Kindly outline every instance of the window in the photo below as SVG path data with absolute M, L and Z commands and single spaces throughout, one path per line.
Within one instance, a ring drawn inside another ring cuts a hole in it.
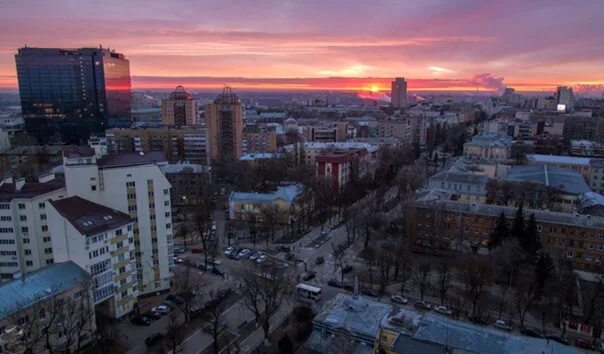
M 136 194 L 127 194 L 127 199 L 136 199 Z
M 23 244 L 28 244 L 30 243 L 30 239 L 28 238 L 23 238 L 22 241 Z
M 46 260 L 46 265 L 49 265 L 54 263 L 54 260 L 51 258 Z
M 27 216 L 25 215 L 20 215 L 19 217 L 20 221 L 27 221 Z
M 46 236 L 44 237 L 43 238 L 43 242 L 50 242 L 51 240 L 51 238 L 47 236 Z
M 133 181 L 129 181 L 131 182 L 127 182 L 126 185 L 128 187 L 135 187 L 135 182 Z
M 119 274 L 123 274 L 126 270 L 125 266 L 123 266 L 119 268 Z
M 569 258 L 573 258 L 573 251 L 571 250 L 567 250 L 566 253 L 566 257 Z
M 166 200 L 165 202 L 164 200 L 164 204 L 165 206 L 169 206 L 170 205 L 170 201 Z
M 164 195 L 169 195 L 170 194 L 170 190 L 168 189 L 164 189 L 163 191 Z
M 96 191 L 97 189 L 96 185 L 91 185 L 91 191 Z
M 28 233 L 28 227 L 21 227 L 21 232 L 24 233 Z
M 33 266 L 33 261 L 28 260 L 27 262 L 26 260 L 26 266 L 30 266 L 29 267 Z
M 165 212 L 165 217 L 170 217 L 171 213 L 169 212 Z
M 0 216 L 0 221 L 12 221 L 12 217 L 10 216 Z
M 44 250 L 45 254 L 52 254 L 52 248 L 45 248 Z
M 170 229 L 171 227 L 171 223 L 168 223 L 164 226 L 166 226 L 166 229 Z
M 41 214 L 40 217 L 41 220 L 46 220 L 47 218 L 46 214 Z
M 10 209 L 10 204 L 5 203 L 1 203 L 0 205 L 0 209 L 6 210 Z
M 21 210 L 25 209 L 25 204 L 23 203 L 19 203 L 18 205 L 18 209 Z
M 25 255 L 31 255 L 32 253 L 30 249 L 25 249 L 24 252 Z
M 542 232 L 543 227 L 541 226 L 543 225 L 537 225 L 537 230 L 538 232 Z
M 121 229 L 117 229 L 115 232 L 116 237 L 117 236 L 122 235 L 122 231 Z
M 46 225 L 42 225 L 41 230 L 42 228 L 43 233 L 44 232 L 48 230 L 48 226 Z
M 153 203 L 149 203 L 149 208 L 151 209 L 155 208 L 155 204 Z

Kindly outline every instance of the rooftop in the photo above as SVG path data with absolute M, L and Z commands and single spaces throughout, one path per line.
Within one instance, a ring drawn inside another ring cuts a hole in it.
M 54 208 L 82 234 L 88 236 L 94 235 L 121 227 L 128 224 L 132 223 L 130 216 L 121 212 L 87 200 L 77 196 L 51 201 L 50 202 Z
M 249 154 L 242 155 L 239 160 L 242 161 L 249 161 L 265 159 L 275 159 L 284 157 L 284 154 L 278 153 L 247 153 Z
M 211 169 L 210 167 L 198 164 L 194 164 L 186 162 L 180 162 L 175 164 L 167 164 L 162 166 L 162 170 L 167 174 L 174 173 L 208 173 Z
M 371 144 L 362 142 L 357 142 L 347 141 L 345 142 L 306 142 L 302 145 L 304 149 L 318 150 L 325 149 L 365 149 L 369 152 L 375 152 L 379 150 L 379 146 Z M 290 145 L 285 148 L 293 148 L 293 145 Z
M 94 151 L 91 147 L 86 145 L 87 146 L 65 146 L 62 151 L 63 151 L 63 156 L 69 158 L 76 158 L 91 157 L 95 155 Z
M 570 156 L 552 155 L 528 154 L 526 156 L 528 162 L 531 163 L 531 162 L 543 164 L 568 164 L 575 165 L 588 166 L 590 162 L 591 158 L 574 157 Z
M 484 134 L 473 136 L 472 140 L 464 144 L 470 146 L 479 146 L 500 147 L 506 147 L 511 145 L 512 143 L 511 139 L 507 136 L 495 133 L 482 133 Z
M 34 155 L 38 154 L 55 155 L 59 155 L 65 146 L 57 145 L 31 145 L 29 146 L 16 146 L 5 152 L 0 153 L 4 155 Z
M 88 273 L 83 269 L 71 261 L 49 265 L 33 272 L 29 273 L 21 278 L 5 283 L 0 284 L 0 319 L 5 318 L 20 310 L 37 302 L 61 293 L 74 287 L 86 281 L 89 277 Z
M 460 201 L 444 200 L 434 200 L 430 201 L 417 201 L 413 204 L 419 207 L 434 208 L 438 208 L 442 210 L 454 211 L 462 213 L 471 214 L 486 215 L 496 217 L 503 212 L 506 217 L 510 219 L 514 217 L 517 208 L 513 207 L 488 204 L 483 204 Z M 530 214 L 534 214 L 537 221 L 564 225 L 587 227 L 597 229 L 604 229 L 604 218 L 595 216 L 556 212 L 545 210 L 528 209 L 524 208 L 524 213 L 527 218 Z
M 284 186 L 279 186 L 275 192 L 267 193 L 232 192 L 229 198 L 229 201 L 236 201 L 240 202 L 244 201 L 255 202 L 273 202 L 279 199 L 285 200 L 291 204 L 304 190 L 303 185 L 297 184 L 296 185 Z
M 532 182 L 559 189 L 564 192 L 569 194 L 580 195 L 590 191 L 589 187 L 580 173 L 571 170 L 549 167 L 547 165 L 529 166 L 512 166 L 509 171 L 506 179 L 511 181 Z
M 584 353 L 581 350 L 552 341 L 511 334 L 491 328 L 479 326 L 465 322 L 455 320 L 432 313 L 420 314 L 412 310 L 402 309 L 394 317 L 398 318 L 397 324 L 402 324 L 405 328 L 401 330 L 401 334 L 393 345 L 396 352 L 414 354 L 430 354 L 442 353 L 442 347 L 447 346 L 457 353 L 504 354 L 532 354 L 536 353 L 551 354 L 575 354 Z
M 167 162 L 166 156 L 163 152 L 155 151 L 145 153 L 125 153 L 108 155 L 101 158 L 97 160 L 97 163 L 100 168 L 107 168 L 131 166 L 142 165 L 150 164 L 163 163 Z
M 43 183 L 41 182 L 26 182 L 18 189 L 18 183 L 12 183 L 12 182 L 0 184 L 0 201 L 9 201 L 18 198 L 25 198 L 23 199 L 31 198 L 46 194 L 59 189 L 65 188 L 65 183 L 64 178 L 55 175 L 55 178 L 49 181 Z

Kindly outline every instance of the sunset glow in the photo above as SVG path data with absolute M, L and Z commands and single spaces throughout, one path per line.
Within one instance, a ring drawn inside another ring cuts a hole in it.
M 163 89 L 185 84 L 192 89 L 218 89 L 227 84 L 241 89 L 347 90 L 388 91 L 392 77 L 401 76 L 409 78 L 409 90 L 460 91 L 496 91 L 511 85 L 522 91 L 550 91 L 559 85 L 573 86 L 580 92 L 600 93 L 604 88 L 604 39 L 600 21 L 604 14 L 601 0 L 585 0 L 578 6 L 573 2 L 536 0 L 528 3 L 515 0 L 491 2 L 470 0 L 459 3 L 442 0 L 429 0 L 420 6 L 414 1 L 377 0 L 373 2 L 336 0 L 282 1 L 261 0 L 252 2 L 232 1 L 225 3 L 177 0 L 168 2 L 68 0 L 57 2 L 23 1 L 3 2 L 0 17 L 0 89 L 16 89 L 14 54 L 23 45 L 49 47 L 107 46 L 125 54 L 130 61 L 133 89 Z

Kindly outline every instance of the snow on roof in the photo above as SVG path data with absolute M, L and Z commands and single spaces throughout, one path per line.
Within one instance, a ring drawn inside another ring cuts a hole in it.
M 304 187 L 299 184 L 294 185 L 286 186 L 279 186 L 275 192 L 267 193 L 236 192 L 231 193 L 229 200 L 231 202 L 237 201 L 264 202 L 273 202 L 278 199 L 282 199 L 287 201 L 290 203 L 294 201 L 303 191 Z
M 580 173 L 568 169 L 554 168 L 545 165 L 541 166 L 512 166 L 506 179 L 514 181 L 524 181 L 536 183 L 557 188 L 569 194 L 581 195 L 590 191 L 589 187 Z
M 528 162 L 530 163 L 532 162 L 544 164 L 550 163 L 551 164 L 569 164 L 576 165 L 589 166 L 590 158 L 576 157 L 571 156 L 551 155 L 531 154 L 527 154 L 526 157 Z

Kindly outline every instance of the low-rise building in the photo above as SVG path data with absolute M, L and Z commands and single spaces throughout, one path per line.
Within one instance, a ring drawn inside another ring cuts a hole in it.
M 288 224 L 292 222 L 292 218 L 298 210 L 304 207 L 304 203 L 308 202 L 304 197 L 304 187 L 301 185 L 279 186 L 276 191 L 269 193 L 232 192 L 229 198 L 229 220 L 246 221 L 254 220 L 258 222 L 264 220 L 266 212 L 274 213 L 274 217 L 277 223 L 282 224 Z
M 348 149 L 346 150 L 331 150 L 325 151 L 315 156 L 316 166 L 316 176 L 318 181 L 323 181 L 335 191 L 341 191 L 353 180 L 362 178 L 372 174 L 375 170 L 373 167 L 369 153 L 364 149 Z
M 271 127 L 261 127 L 254 125 L 246 125 L 243 130 L 242 147 L 242 154 L 255 153 L 272 153 L 276 151 L 277 147 L 277 133 L 275 129 Z
M 161 166 L 171 186 L 171 203 L 173 207 L 186 207 L 199 205 L 203 200 L 204 195 L 208 192 L 208 188 L 211 178 L 211 168 L 207 166 L 188 163 L 178 163 L 174 164 L 169 164 Z
M 0 284 L 0 327 L 2 331 L 0 335 L 0 350 L 4 353 L 47 353 L 47 339 L 54 352 L 75 352 L 76 348 L 80 348 L 85 346 L 95 339 L 96 327 L 95 313 L 90 289 L 91 285 L 91 278 L 89 274 L 74 262 L 65 262 L 49 265 L 10 282 Z
M 455 248 L 464 244 L 483 245 L 487 244 L 496 224 L 496 220 L 502 212 L 508 219 L 512 220 L 518 208 L 505 206 L 446 200 L 432 200 L 413 203 L 409 211 L 409 216 L 418 221 L 414 225 L 415 245 L 441 250 Z M 604 255 L 604 218 L 595 216 L 556 212 L 542 210 L 524 209 L 525 220 L 534 213 L 540 240 L 543 249 L 553 257 L 566 259 L 572 262 L 576 269 L 600 271 Z
M 115 318 L 120 318 L 131 312 L 139 294 L 137 285 L 133 231 L 133 221 L 129 215 L 75 196 L 49 202 L 49 211 L 50 220 L 49 225 L 52 238 L 54 257 L 57 262 L 63 262 L 72 261 L 84 269 L 92 276 L 91 290 L 93 295 L 93 302 L 101 312 Z
M 346 142 L 327 143 L 315 142 L 308 142 L 288 145 L 284 146 L 284 150 L 288 154 L 299 164 L 305 164 L 308 166 L 315 166 L 315 157 L 325 151 L 335 150 L 364 149 L 368 152 L 372 164 L 377 167 L 379 163 L 379 146 L 367 143 L 346 141 Z
M 510 158 L 510 153 L 512 144 L 512 140 L 507 136 L 498 134 L 484 133 L 482 135 L 478 135 L 472 138 L 472 140 L 464 144 L 464 156 L 471 158 L 483 158 L 498 161 L 504 161 Z
M 577 156 L 600 157 L 604 157 L 604 144 L 598 142 L 586 140 L 570 140 L 570 154 Z
M 591 189 L 596 192 L 600 193 L 604 193 L 604 159 L 591 159 L 589 163 L 589 173 L 588 182 Z
M 572 170 L 580 173 L 586 180 L 590 174 L 590 158 L 580 157 L 553 155 L 527 154 L 526 157 L 526 161 L 528 165 L 538 165 L 542 166 L 545 165 L 562 169 Z
M 62 157 L 62 150 L 63 146 L 55 145 L 34 145 L 30 146 L 16 146 L 3 152 L 0 152 L 0 172 L 10 171 L 8 170 L 30 169 L 35 174 L 45 170 L 50 167 L 61 163 Z

